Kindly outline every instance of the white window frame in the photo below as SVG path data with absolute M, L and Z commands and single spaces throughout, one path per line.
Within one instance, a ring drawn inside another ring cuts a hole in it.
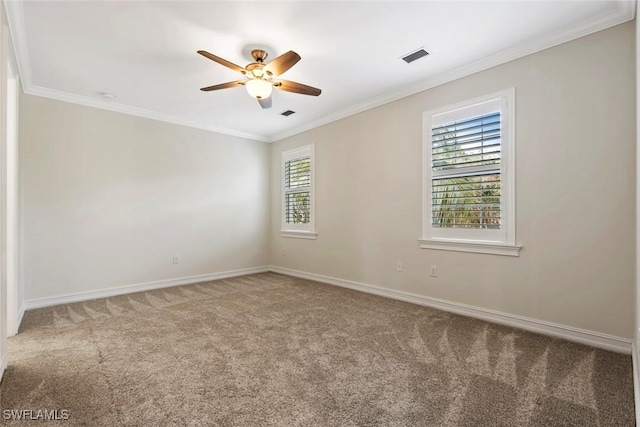
M 281 166 L 281 229 L 280 236 L 290 238 L 316 239 L 317 235 L 315 228 L 315 145 L 312 144 L 283 152 Z M 306 224 L 292 224 L 286 223 L 285 170 L 285 165 L 287 161 L 298 159 L 305 157 L 310 157 L 310 170 L 311 180 L 309 189 L 310 193 L 310 221 Z
M 422 237 L 419 241 L 420 248 L 514 256 L 519 256 L 520 245 L 516 245 L 515 224 L 515 87 L 490 94 L 448 106 L 427 111 L 423 115 L 423 146 Z M 499 107 L 501 114 L 501 161 L 500 166 L 501 188 L 501 226 L 500 230 L 439 228 L 432 225 L 432 127 L 437 125 L 488 113 Z

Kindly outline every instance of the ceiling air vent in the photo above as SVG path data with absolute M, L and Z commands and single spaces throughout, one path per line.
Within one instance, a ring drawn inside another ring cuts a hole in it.
M 281 114 L 281 115 L 286 117 L 291 115 L 295 113 L 295 112 L 291 110 L 286 110 L 288 111 L 285 111 L 279 114 Z
M 422 48 L 418 49 L 418 50 L 408 54 L 407 55 L 402 57 L 401 59 L 405 61 L 406 63 L 410 63 L 428 55 L 430 54 Z

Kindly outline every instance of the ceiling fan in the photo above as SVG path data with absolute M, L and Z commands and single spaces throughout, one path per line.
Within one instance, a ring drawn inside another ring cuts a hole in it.
M 270 108 L 272 104 L 271 95 L 273 87 L 289 92 L 307 95 L 316 96 L 322 94 L 320 89 L 299 83 L 275 78 L 288 70 L 302 58 L 295 51 L 288 51 L 268 63 L 264 62 L 268 55 L 264 50 L 256 49 L 250 52 L 255 61 L 244 68 L 203 50 L 196 52 L 220 64 L 243 74 L 247 79 L 224 83 L 207 87 L 201 88 L 202 91 L 210 91 L 241 86 L 245 86 L 252 97 L 256 98 L 263 109 Z

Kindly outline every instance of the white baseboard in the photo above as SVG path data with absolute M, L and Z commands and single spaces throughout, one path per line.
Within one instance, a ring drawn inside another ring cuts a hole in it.
M 82 292 L 49 297 L 26 300 L 21 307 L 22 313 L 26 310 L 95 299 L 110 297 L 138 292 L 196 283 L 265 272 L 269 271 L 269 267 L 255 267 L 202 275 L 198 275 L 136 284 L 91 291 Z
M 521 316 L 464 304 L 386 288 L 358 282 L 311 273 L 270 265 L 269 270 L 278 273 L 316 281 L 377 295 L 407 302 L 426 306 L 491 322 L 565 339 L 571 341 L 621 353 L 630 354 L 632 350 L 632 341 L 628 339 L 573 327 Z
M 509 326 L 556 337 L 608 350 L 629 354 L 633 353 L 635 370 L 638 357 L 632 349 L 632 341 L 628 339 L 573 327 L 469 305 L 381 287 L 368 284 L 275 266 L 268 266 L 243 269 L 143 283 L 91 291 L 27 300 L 20 306 L 19 322 L 26 310 L 120 295 L 169 287 L 272 271 L 278 273 L 320 282 L 434 308 Z

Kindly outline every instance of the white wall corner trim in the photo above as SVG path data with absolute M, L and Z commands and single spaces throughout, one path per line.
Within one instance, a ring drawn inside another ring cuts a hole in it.
M 7 365 L 7 361 L 5 356 L 4 355 L 0 357 L 0 381 L 2 380 L 4 372 L 5 372 Z
M 26 310 L 83 301 L 110 297 L 127 294 L 164 288 L 197 283 L 253 274 L 261 273 L 269 271 L 269 267 L 255 267 L 208 274 L 191 276 L 129 285 L 104 289 L 95 291 L 82 292 L 51 297 L 39 298 L 24 301 L 23 309 Z
M 640 407 L 640 380 L 638 376 L 640 374 L 640 370 L 638 364 L 640 362 L 639 355 L 638 350 L 639 352 L 638 343 L 635 339 L 632 344 L 632 359 L 633 377 L 634 391 L 635 413 L 639 415 Z M 640 416 L 636 415 L 636 426 L 640 427 Z
M 616 352 L 628 354 L 632 352 L 632 341 L 628 339 L 573 327 L 497 311 L 469 305 L 391 289 L 359 282 L 321 275 L 270 265 L 269 270 L 273 272 L 328 284 L 407 302 L 430 307 L 437 309 L 533 332 L 560 338 L 579 343 Z
M 25 304 L 24 302 L 20 305 L 19 310 L 17 316 L 17 324 L 16 322 L 17 327 L 17 331 L 19 331 L 20 327 L 22 321 L 26 310 Z

